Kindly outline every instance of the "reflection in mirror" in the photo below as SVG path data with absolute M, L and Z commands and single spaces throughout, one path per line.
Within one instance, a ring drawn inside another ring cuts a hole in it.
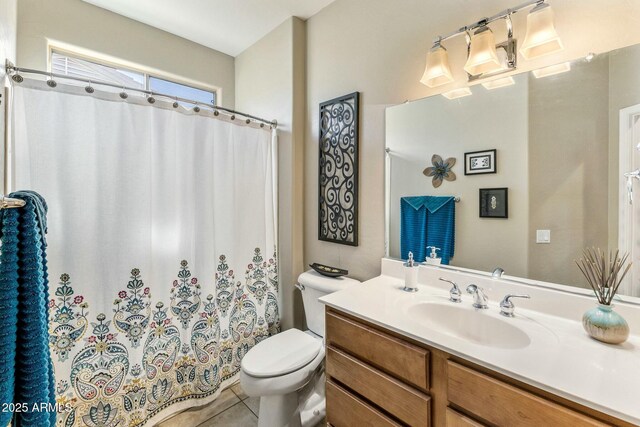
M 574 262 L 586 247 L 594 246 L 607 250 L 630 252 L 635 265 L 621 288 L 621 294 L 640 296 L 640 197 L 630 204 L 631 189 L 640 194 L 640 181 L 632 173 L 640 168 L 640 96 L 640 44 L 542 69 L 471 87 L 472 95 L 451 100 L 439 95 L 386 109 L 387 177 L 387 249 L 389 257 L 402 258 L 403 248 L 425 246 L 453 245 L 448 264 L 488 272 L 500 265 L 508 275 L 582 287 L 588 286 Z M 457 177 L 454 181 L 445 178 L 436 189 L 433 177 L 424 175 L 434 156 L 457 159 L 451 170 Z M 452 225 L 443 224 L 444 213 L 429 208 L 447 199 L 421 198 L 416 196 L 460 196 L 460 203 L 453 203 Z M 413 217 L 422 205 L 426 210 L 418 220 Z M 415 212 L 402 208 L 413 202 Z M 424 221 L 418 229 L 410 221 Z M 447 263 L 438 254 L 438 262 Z

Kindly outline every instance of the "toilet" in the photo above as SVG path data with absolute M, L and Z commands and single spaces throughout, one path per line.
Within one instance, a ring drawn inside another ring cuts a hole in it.
M 309 329 L 305 331 L 290 329 L 261 341 L 246 354 L 241 363 L 240 384 L 247 396 L 260 396 L 259 427 L 311 427 L 320 422 L 325 415 L 324 366 L 325 348 L 323 340 L 325 329 L 324 306 L 318 299 L 325 295 L 344 289 L 360 282 L 350 278 L 329 278 L 310 270 L 299 275 L 297 286 L 302 293 L 306 322 Z

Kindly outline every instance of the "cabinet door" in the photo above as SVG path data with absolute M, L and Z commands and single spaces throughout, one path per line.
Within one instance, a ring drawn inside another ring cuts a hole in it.
M 429 389 L 429 350 L 416 346 L 332 312 L 326 312 L 326 344 L 339 348 L 356 357 L 407 383 L 415 386 L 425 391 Z
M 484 427 L 483 425 L 470 418 L 465 416 L 454 410 L 450 408 L 446 408 L 446 427 Z
M 538 427 L 543 426 L 566 427 L 589 426 L 603 426 L 606 425 L 584 415 L 498 380 L 451 361 L 448 361 L 447 371 L 448 401 L 463 409 L 467 412 L 498 426 L 523 426 Z
M 327 375 L 358 395 L 390 414 L 399 420 L 411 426 L 426 427 L 430 426 L 430 397 L 406 385 L 384 373 L 373 368 L 355 358 L 330 347 L 327 350 L 326 371 Z
M 340 427 L 369 426 L 392 427 L 400 427 L 400 425 L 374 408 L 370 406 L 360 399 L 352 395 L 342 387 L 328 380 L 326 386 L 327 421 L 331 426 Z

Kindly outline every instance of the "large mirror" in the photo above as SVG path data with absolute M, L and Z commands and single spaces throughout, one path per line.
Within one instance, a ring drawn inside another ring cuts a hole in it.
M 493 89 L 474 84 L 471 96 L 449 99 L 439 95 L 388 108 L 386 113 L 387 179 L 387 255 L 393 258 L 406 258 L 402 251 L 408 240 L 427 230 L 410 230 L 402 203 L 415 196 L 452 196 L 460 199 L 454 205 L 453 224 L 435 224 L 442 219 L 431 219 L 436 226 L 431 235 L 451 232 L 437 227 L 452 228 L 455 234 L 450 265 L 485 271 L 500 267 L 509 275 L 562 284 L 588 287 L 574 261 L 586 246 L 631 252 L 635 265 L 624 284 L 622 294 L 640 296 L 640 181 L 624 175 L 640 168 L 640 92 L 640 44 L 561 64 L 555 69 L 523 73 L 503 82 L 508 85 Z M 457 159 L 451 170 L 457 177 L 452 181 L 445 179 L 436 189 L 433 177 L 424 175 L 434 156 Z M 428 236 L 421 244 L 433 246 Z M 637 191 L 631 204 L 631 188 Z

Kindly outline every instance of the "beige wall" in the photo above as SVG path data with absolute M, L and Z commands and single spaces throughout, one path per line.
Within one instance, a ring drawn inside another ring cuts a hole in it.
M 529 78 L 529 173 L 530 221 L 528 225 L 529 245 L 529 278 L 551 282 L 582 286 L 588 286 L 579 270 L 573 261 L 581 256 L 583 248 L 593 246 L 608 250 L 608 183 L 607 178 L 609 163 L 609 55 L 598 56 L 591 62 L 575 61 L 570 72 L 542 79 Z M 551 229 L 551 244 L 535 244 L 536 229 Z
M 619 171 L 619 111 L 624 108 L 640 104 L 640 56 L 640 45 L 636 45 L 617 52 L 609 56 L 609 166 L 609 241 L 610 247 L 618 247 L 618 227 L 619 219 L 618 214 L 620 173 L 626 171 Z
M 4 66 L 6 59 L 15 63 L 16 42 L 17 0 L 0 0 L 0 59 L 1 62 L 0 71 L 0 137 L 4 142 L 5 126 L 5 112 L 7 104 L 5 86 L 9 84 L 5 80 L 6 73 Z M 0 149 L 0 182 L 4 182 L 4 148 Z M 0 187 L 0 195 L 4 190 L 4 185 Z
M 462 198 L 456 205 L 456 227 L 455 253 L 450 265 L 489 271 L 500 265 L 511 275 L 526 276 L 528 271 L 527 242 L 529 218 L 528 173 L 528 80 L 526 74 L 515 77 L 517 84 L 493 92 L 478 87 L 474 95 L 453 101 L 437 96 L 389 108 L 386 112 L 386 145 L 391 151 L 390 211 L 389 255 L 395 258 L 400 258 L 400 197 L 414 195 L 453 195 Z M 509 187 L 509 219 L 480 218 L 478 188 Z M 471 176 L 464 176 L 464 153 L 486 149 L 497 149 L 497 173 Z M 431 166 L 431 157 L 434 154 L 458 159 L 453 169 L 457 176 L 454 182 L 443 182 L 439 188 L 433 188 L 430 177 L 423 176 L 424 167 Z
M 305 52 L 306 48 L 305 31 L 305 23 L 297 18 L 290 18 L 258 42 L 236 57 L 236 107 L 240 110 L 278 121 L 279 139 L 278 143 L 279 181 L 279 267 L 282 300 L 281 315 L 283 328 L 287 329 L 293 326 L 302 327 L 302 305 L 299 292 L 293 286 L 302 270 L 303 234 L 302 224 L 303 218 L 302 191 L 303 173 L 302 168 L 304 144 L 305 78 Z
M 41 69 L 47 69 L 48 53 L 48 39 L 104 55 L 136 65 L 143 66 L 177 79 L 183 79 L 221 88 L 221 105 L 233 108 L 235 99 L 234 66 L 234 58 L 206 47 L 78 0 L 20 0 L 18 10 L 18 34 L 17 55 L 18 65 L 22 67 Z
M 348 268 L 353 276 L 363 280 L 379 274 L 380 259 L 384 253 L 384 107 L 451 89 L 456 83 L 432 91 L 419 83 L 424 67 L 424 58 L 435 36 L 514 5 L 512 0 L 487 0 L 483 1 L 455 0 L 445 1 L 405 0 L 401 2 L 382 0 L 338 0 L 307 21 L 307 121 L 305 142 L 305 262 L 319 262 Z M 360 186 L 360 247 L 350 247 L 317 241 L 318 106 L 320 102 L 355 91 L 361 91 Z M 531 61 L 519 60 L 520 71 L 585 55 L 590 51 L 601 52 L 639 42 L 640 2 L 621 0 L 554 0 L 552 4 L 556 13 L 556 24 L 565 46 L 563 52 Z M 460 37 L 447 45 L 457 82 L 463 83 L 464 40 Z M 526 13 L 514 16 L 515 36 L 522 40 Z

